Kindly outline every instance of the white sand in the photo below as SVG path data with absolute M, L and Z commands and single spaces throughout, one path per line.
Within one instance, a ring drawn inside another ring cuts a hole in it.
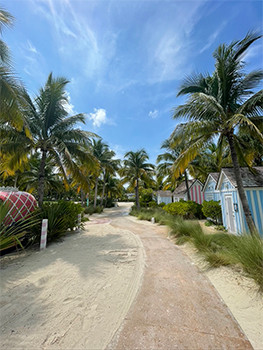
M 254 281 L 248 278 L 243 277 L 240 272 L 236 272 L 230 268 L 226 267 L 222 267 L 214 269 L 207 269 L 201 257 L 196 253 L 194 248 L 189 243 L 178 247 L 188 255 L 195 265 L 196 265 L 203 271 L 214 286 L 222 298 L 241 327 L 254 348 L 256 350 L 263 350 L 263 297 L 257 293 L 257 287 Z
M 136 294 L 142 279 L 144 263 L 144 251 L 139 239 L 129 231 L 119 230 L 108 225 L 92 225 L 88 224 L 84 232 L 73 234 L 65 238 L 63 242 L 52 245 L 44 251 L 40 252 L 23 253 L 18 256 L 2 258 L 0 309 L 1 333 L 0 339 L 1 349 L 9 350 L 16 349 L 104 349 L 123 320 Z

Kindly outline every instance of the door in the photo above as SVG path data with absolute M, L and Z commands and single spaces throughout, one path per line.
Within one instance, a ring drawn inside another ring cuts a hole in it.
M 236 233 L 235 216 L 234 208 L 233 204 L 232 195 L 226 195 L 225 198 L 226 217 L 227 226 L 227 230 L 232 233 Z

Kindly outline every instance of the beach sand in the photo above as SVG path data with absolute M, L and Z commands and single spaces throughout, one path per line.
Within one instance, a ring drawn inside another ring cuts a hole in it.
M 144 264 L 144 252 L 140 240 L 130 232 L 113 228 L 107 224 L 89 224 L 86 227 L 85 231 L 67 236 L 62 243 L 51 244 L 44 252 L 33 251 L 2 258 L 0 309 L 1 333 L 0 341 L 1 349 L 9 350 L 16 349 L 104 349 L 125 317 L 141 283 Z
M 104 349 L 129 315 L 129 310 L 139 291 L 142 283 L 145 264 L 145 252 L 140 239 L 130 231 L 110 225 L 111 219 L 118 223 L 118 216 L 127 213 L 130 203 L 123 207 L 106 210 L 104 215 L 92 216 L 92 221 L 87 223 L 83 232 L 69 234 L 62 242 L 52 244 L 44 251 L 28 251 L 9 255 L 1 258 L 0 283 L 0 319 L 1 325 L 0 348 L 5 350 L 20 349 Z M 200 257 L 190 245 L 178 246 L 208 278 L 215 287 L 255 349 L 263 350 L 262 332 L 263 326 L 263 306 L 262 297 L 256 294 L 256 288 L 253 282 L 230 269 L 223 267 L 211 270 L 206 270 Z M 169 228 L 154 224 L 155 231 L 167 237 Z M 142 225 L 153 225 L 144 221 Z M 130 217 L 130 219 L 140 223 L 137 219 Z

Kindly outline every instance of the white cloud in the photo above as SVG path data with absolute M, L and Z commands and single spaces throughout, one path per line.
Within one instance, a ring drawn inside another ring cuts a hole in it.
M 66 111 L 69 115 L 72 115 L 77 114 L 74 110 L 74 106 L 71 102 L 71 99 L 70 94 L 67 90 L 65 94 L 66 95 L 68 102 L 64 102 L 63 105 Z
M 109 121 L 106 115 L 106 110 L 101 108 L 98 109 L 94 108 L 94 113 L 90 113 L 88 116 L 89 118 L 92 122 L 94 127 L 99 127 L 103 124 L 105 124 L 109 122 Z
M 150 111 L 148 115 L 150 117 L 153 119 L 156 119 L 158 116 L 158 110 L 155 109 L 154 111 Z

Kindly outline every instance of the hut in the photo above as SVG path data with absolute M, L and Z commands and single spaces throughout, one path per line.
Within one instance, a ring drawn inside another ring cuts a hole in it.
M 217 189 L 216 191 L 216 186 L 219 176 L 219 172 L 212 172 L 214 173 L 209 173 L 207 177 L 204 185 L 202 190 L 204 195 L 204 200 L 208 201 L 212 200 L 216 201 L 220 201 L 220 193 Z
M 238 194 L 236 181 L 235 178 L 233 168 L 222 168 L 217 183 L 216 190 L 219 191 L 222 211 L 223 224 L 228 231 L 232 233 L 239 234 L 248 230 L 241 202 Z M 263 167 L 254 167 L 253 173 L 249 168 L 241 167 L 241 177 L 251 213 L 256 226 L 260 234 L 263 235 Z
M 204 197 L 202 189 L 203 185 L 198 179 L 194 179 L 192 180 L 188 180 L 188 184 L 190 195 L 190 200 L 191 200 L 199 204 L 202 204 Z M 173 198 L 174 202 L 178 202 L 180 199 L 187 200 L 187 193 L 185 181 L 177 187 L 173 193 Z
M 160 190 L 156 192 L 156 198 L 157 204 L 163 203 L 167 204 L 172 203 L 172 199 L 173 195 L 171 191 L 162 191 Z

